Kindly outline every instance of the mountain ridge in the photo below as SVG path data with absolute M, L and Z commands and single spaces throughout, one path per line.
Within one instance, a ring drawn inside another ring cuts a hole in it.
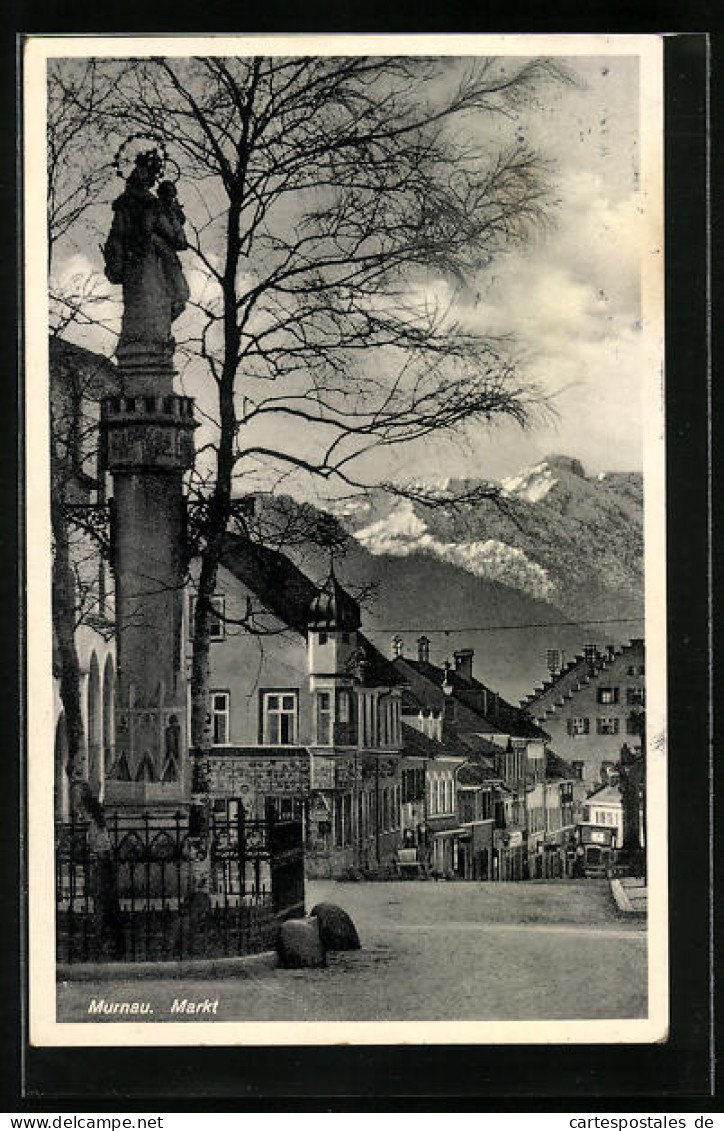
M 336 566 L 340 581 L 358 591 L 377 591 L 364 610 L 365 630 L 384 653 L 389 654 L 393 635 L 400 635 L 408 655 L 415 653 L 417 635 L 429 635 L 434 662 L 443 662 L 457 647 L 474 646 L 476 674 L 511 700 L 521 699 L 545 678 L 546 649 L 558 648 L 569 658 L 587 642 L 617 644 L 643 633 L 643 476 L 636 472 L 606 472 L 589 477 L 580 461 L 557 453 L 497 484 L 500 498 L 456 504 L 453 496 L 472 495 L 477 486 L 491 487 L 479 480 L 414 481 L 415 495 L 434 490 L 438 498 L 435 506 L 392 496 L 381 489 L 327 508 L 348 536 L 346 553 Z M 306 566 L 321 579 L 330 562 L 328 551 L 305 551 Z

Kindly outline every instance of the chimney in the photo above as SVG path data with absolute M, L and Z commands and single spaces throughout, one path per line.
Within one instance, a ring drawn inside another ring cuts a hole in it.
M 471 647 L 454 651 L 455 669 L 456 673 L 469 682 L 472 682 L 472 666 L 474 651 Z
M 392 651 L 393 659 L 401 658 L 403 654 L 403 638 L 398 634 L 394 636 L 392 643 Z
M 417 639 L 418 651 L 418 659 L 420 663 L 429 663 L 430 647 L 430 640 L 424 635 Z

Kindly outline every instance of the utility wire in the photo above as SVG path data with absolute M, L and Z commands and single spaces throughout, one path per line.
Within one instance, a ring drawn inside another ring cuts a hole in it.
M 451 628 L 432 628 L 416 626 L 412 627 L 403 627 L 395 626 L 383 629 L 369 628 L 365 627 L 365 632 L 369 634 L 387 634 L 397 632 L 407 632 L 432 633 L 448 635 L 455 633 L 517 630 L 531 628 L 578 627 L 583 629 L 593 625 L 613 624 L 644 623 L 644 617 L 630 617 L 628 618 L 610 618 L 581 621 L 567 621 L 528 623 L 508 625 L 486 625 L 482 626 L 468 625 Z

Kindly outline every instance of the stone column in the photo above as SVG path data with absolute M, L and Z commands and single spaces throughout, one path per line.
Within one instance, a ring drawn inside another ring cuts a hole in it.
M 114 764 L 106 784 L 106 803 L 112 806 L 154 808 L 188 803 L 191 786 L 188 754 L 186 677 L 184 668 L 183 611 L 187 565 L 186 516 L 182 477 L 193 461 L 193 400 L 173 393 L 171 368 L 159 357 L 160 364 L 128 365 L 124 371 L 123 356 L 118 356 L 123 395 L 107 398 L 102 405 L 102 430 L 106 468 L 113 474 L 112 525 L 112 563 L 116 591 L 117 665 Z

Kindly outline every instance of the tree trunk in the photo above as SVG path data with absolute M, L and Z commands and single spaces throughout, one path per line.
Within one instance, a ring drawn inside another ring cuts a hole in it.
M 240 251 L 239 225 L 240 221 L 240 197 L 236 196 L 231 202 L 227 230 L 227 252 L 223 287 L 224 301 L 224 362 L 219 386 L 220 432 L 215 487 L 210 501 L 205 532 L 206 546 L 201 555 L 201 568 L 195 609 L 191 682 L 191 744 L 197 752 L 208 751 L 213 744 L 213 729 L 210 716 L 209 687 L 210 664 L 209 660 L 211 603 L 216 588 L 222 541 L 229 522 L 234 461 L 233 446 L 237 424 L 234 404 L 235 384 L 240 335 L 237 319 L 236 298 L 236 280 Z

